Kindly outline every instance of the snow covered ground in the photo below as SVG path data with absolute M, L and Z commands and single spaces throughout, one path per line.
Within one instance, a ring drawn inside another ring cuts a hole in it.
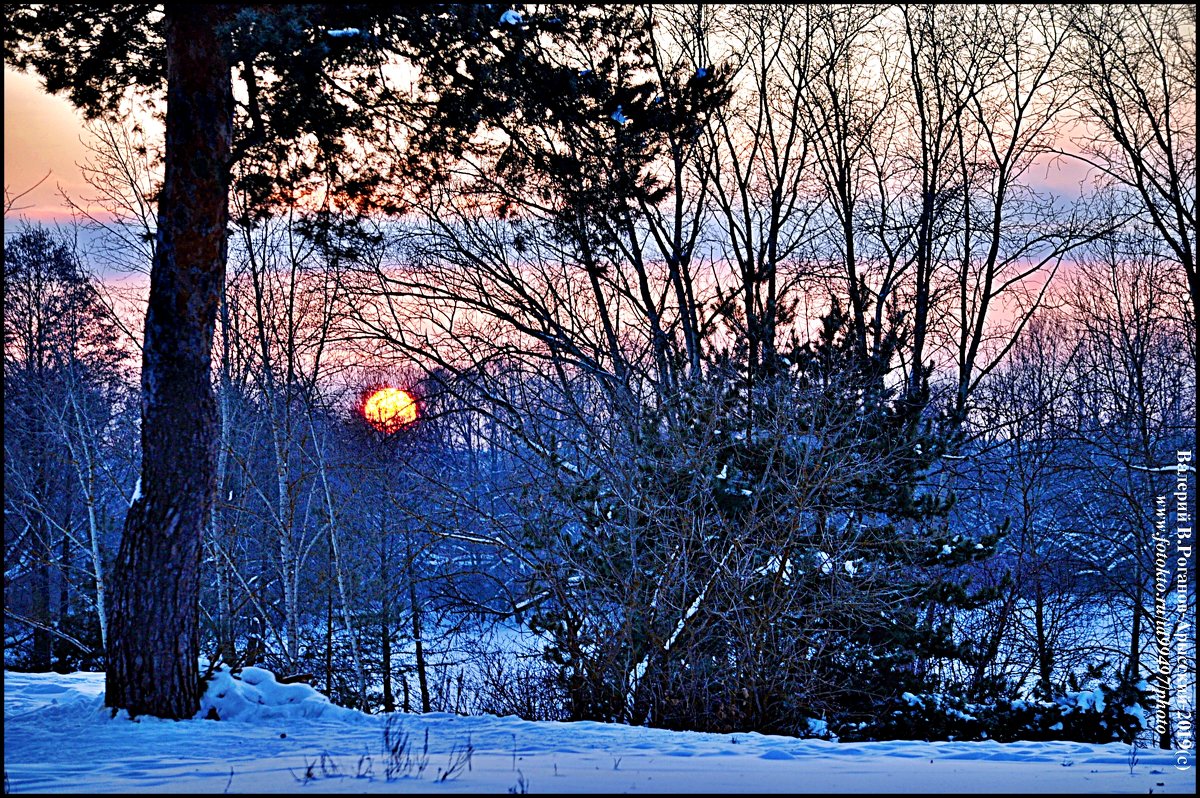
M 527 722 L 511 717 L 463 717 L 441 714 L 395 716 L 391 739 L 407 734 L 407 757 L 392 758 L 383 750 L 385 719 L 339 708 L 305 685 L 278 685 L 267 671 L 246 668 L 240 680 L 220 673 L 206 696 L 204 714 L 211 708 L 225 719 L 180 721 L 111 719 L 103 706 L 103 673 L 38 674 L 4 673 L 4 751 L 6 790 L 13 792 L 404 792 L 449 793 L 682 792 L 686 793 L 843 792 L 1193 793 L 1194 772 L 1177 770 L 1169 753 L 1141 749 L 1131 775 L 1129 749 L 1121 744 L 894 742 L 843 744 L 755 734 L 714 735 L 588 723 Z M 456 761 L 461 767 L 443 780 Z

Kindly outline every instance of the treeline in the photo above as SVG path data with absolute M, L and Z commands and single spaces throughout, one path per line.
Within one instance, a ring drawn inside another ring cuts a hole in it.
M 256 192 L 255 173 L 238 174 L 229 273 L 214 356 L 221 433 L 217 501 L 207 539 L 202 623 L 211 655 L 308 675 L 339 702 L 368 709 L 487 711 L 698 729 L 804 733 L 817 717 L 842 736 L 1053 735 L 1098 679 L 1119 699 L 1086 731 L 1068 719 L 1063 735 L 1128 736 L 1127 706 L 1147 703 L 1155 654 L 1154 503 L 1195 434 L 1195 14 L 1186 6 L 734 6 L 527 7 L 518 26 L 468 14 L 450 33 L 491 37 L 465 61 L 453 46 L 422 65 L 401 147 L 391 154 L 400 183 L 362 187 L 403 214 L 391 223 L 313 200 L 322 185 L 309 182 L 288 202 Z M 136 375 L 116 357 L 114 322 L 70 248 L 34 227 L 5 242 L 6 664 L 19 667 L 102 667 L 104 573 L 136 481 Z M 399 381 L 422 399 L 419 422 L 385 437 L 354 412 L 366 389 Z M 490 623 L 527 628 L 542 656 L 525 660 L 481 639 Z M 144 215 L 119 214 L 112 240 L 152 241 Z M 139 152 L 109 128 L 102 163 L 131 163 Z M 253 165 L 275 186 L 295 163 L 282 153 Z M 1053 185 L 1054 160 L 1080 165 L 1078 185 Z M 1194 590 L 1167 620 L 1191 629 Z M 154 186 L 131 181 L 120 192 L 153 200 Z M 111 188 L 127 179 L 106 168 L 94 176 Z

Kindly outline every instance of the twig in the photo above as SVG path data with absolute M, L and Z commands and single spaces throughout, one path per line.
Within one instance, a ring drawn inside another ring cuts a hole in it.
M 471 762 L 474 750 L 470 734 L 468 734 L 465 747 L 460 748 L 458 744 L 454 745 L 449 754 L 448 764 L 445 770 L 441 771 L 437 780 L 443 782 L 459 776 L 464 768 L 471 771 Z
M 94 655 L 94 652 L 76 638 L 55 629 L 47 625 L 24 616 L 11 610 L 6 607 L 4 611 L 5 616 L 17 621 L 47 632 L 71 643 L 88 655 Z

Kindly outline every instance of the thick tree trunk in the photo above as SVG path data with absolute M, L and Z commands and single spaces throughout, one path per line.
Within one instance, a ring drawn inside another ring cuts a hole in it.
M 153 263 L 143 351 L 141 495 L 129 509 L 113 575 L 105 704 L 115 709 L 176 719 L 192 717 L 198 709 L 200 693 L 197 665 L 199 650 L 198 610 L 200 558 L 204 531 L 214 499 L 217 425 L 210 374 L 211 348 L 217 310 L 224 283 L 232 101 L 229 55 L 217 31 L 227 11 L 223 6 L 170 5 L 166 6 L 167 100 L 165 181 L 159 204 L 158 241 Z

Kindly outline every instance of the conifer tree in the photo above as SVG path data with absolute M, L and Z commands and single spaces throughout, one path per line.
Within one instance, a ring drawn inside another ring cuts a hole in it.
M 198 708 L 200 686 L 196 675 L 201 541 L 213 501 L 217 423 L 209 370 L 216 313 L 224 283 L 231 167 L 240 162 L 239 181 L 261 212 L 297 196 L 316 175 L 364 208 L 383 179 L 380 170 L 361 163 L 347 166 L 352 147 L 392 129 L 380 119 L 406 120 L 405 106 L 378 73 L 393 56 L 442 57 L 442 75 L 447 74 L 446 59 L 480 46 L 496 26 L 471 5 L 432 6 L 169 4 L 162 8 L 145 4 L 42 5 L 10 7 L 5 39 L 5 62 L 39 73 L 48 92 L 64 94 L 89 117 L 117 113 L 131 97 L 166 99 L 165 178 L 161 194 L 142 362 L 142 477 L 128 517 L 113 578 L 106 700 L 110 708 L 170 718 L 190 718 Z M 235 74 L 246 83 L 247 98 L 235 106 L 232 88 Z M 435 53 L 450 37 L 461 44 Z

